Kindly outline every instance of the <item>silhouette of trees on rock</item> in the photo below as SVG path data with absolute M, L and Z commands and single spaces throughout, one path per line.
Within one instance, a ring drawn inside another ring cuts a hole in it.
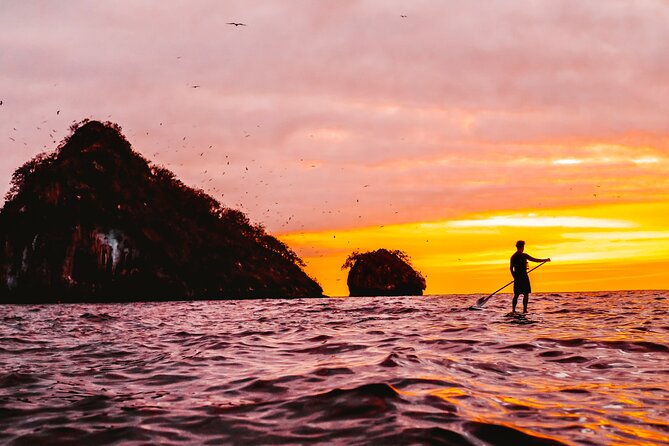
M 425 278 L 411 266 L 409 256 L 401 250 L 388 250 L 383 248 L 374 251 L 361 253 L 356 251 L 349 255 L 342 266 L 342 269 L 350 269 L 347 280 L 350 296 L 381 296 L 410 295 L 421 295 L 426 287 Z
M 302 297 L 322 296 L 322 288 L 301 270 L 306 265 L 293 250 L 267 232 L 261 224 L 252 224 L 244 213 L 224 206 L 202 190 L 187 186 L 165 167 L 153 164 L 133 150 L 117 124 L 85 120 L 71 127 L 72 132 L 54 152 L 39 154 L 16 170 L 0 216 L 0 241 L 4 246 L 0 259 L 0 287 L 5 286 L 7 292 L 27 299 L 29 294 L 70 296 L 72 300 L 90 299 L 107 300 L 120 296 L 129 299 L 151 296 L 155 298 Z
M 56 157 L 56 153 L 42 152 L 16 169 L 12 176 L 10 185 L 10 189 L 5 196 L 5 201 L 12 201 L 22 189 L 30 187 L 25 183 L 35 174 L 39 175 L 42 173 L 46 172 L 53 163 Z

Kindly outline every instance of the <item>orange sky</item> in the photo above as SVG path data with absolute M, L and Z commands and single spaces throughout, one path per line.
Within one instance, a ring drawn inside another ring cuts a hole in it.
M 669 284 L 666 272 L 669 265 L 669 231 L 661 216 L 669 214 L 669 203 L 648 203 L 646 204 L 590 206 L 577 208 L 475 215 L 463 220 L 449 220 L 360 228 L 350 230 L 284 234 L 281 238 L 303 255 L 309 266 L 306 271 L 320 280 L 327 292 L 334 296 L 347 295 L 346 280 L 347 271 L 339 269 L 347 255 L 354 249 L 365 251 L 387 246 L 410 253 L 413 265 L 427 277 L 427 294 L 458 293 L 490 293 L 511 280 L 508 268 L 510 255 L 515 251 L 515 241 L 522 238 L 527 241 L 526 252 L 538 258 L 550 257 L 552 262 L 533 273 L 533 291 L 569 291 L 635 289 L 666 289 Z
M 427 277 L 428 293 L 490 293 L 509 280 L 507 262 L 517 239 L 525 239 L 530 254 L 555 260 L 534 273 L 534 290 L 586 290 L 669 288 L 666 277 L 668 244 L 669 80 L 669 3 L 663 0 L 588 2 L 549 0 L 531 2 L 347 0 L 227 1 L 169 2 L 159 8 L 149 1 L 90 2 L 74 0 L 66 2 L 3 1 L 0 23 L 0 185 L 8 190 L 12 171 L 40 151 L 53 149 L 67 133 L 71 123 L 87 117 L 119 123 L 135 150 L 170 169 L 187 184 L 203 189 L 227 205 L 239 209 L 288 243 L 308 262 L 307 270 L 332 295 L 347 295 L 341 264 L 352 250 L 403 249 Z

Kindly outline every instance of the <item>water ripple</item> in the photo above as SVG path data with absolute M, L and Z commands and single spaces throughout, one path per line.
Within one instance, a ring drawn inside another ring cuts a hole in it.
M 668 292 L 557 293 L 533 295 L 528 320 L 506 317 L 510 296 L 496 296 L 480 313 L 466 310 L 479 296 L 459 296 L 139 303 L 94 305 L 0 306 L 0 443 L 14 445 L 77 444 L 433 444 L 452 445 L 669 444 L 669 341 Z

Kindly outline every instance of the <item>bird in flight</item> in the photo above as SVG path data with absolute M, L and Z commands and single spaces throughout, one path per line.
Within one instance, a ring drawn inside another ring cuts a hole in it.
M 246 24 L 238 22 L 227 22 L 227 24 L 237 26 L 235 27 L 240 26 L 247 26 Z

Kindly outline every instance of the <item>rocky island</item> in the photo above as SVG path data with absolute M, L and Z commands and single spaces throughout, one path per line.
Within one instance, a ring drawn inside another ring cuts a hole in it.
M 395 250 L 379 249 L 375 251 L 362 253 L 354 252 L 346 259 L 342 269 L 350 268 L 347 280 L 350 296 L 379 296 L 422 295 L 426 287 L 426 282 L 422 275 L 411 267 L 409 258 L 403 251 Z
M 152 164 L 133 149 L 116 124 L 84 121 L 73 126 L 71 135 L 52 153 L 39 155 L 16 170 L 0 216 L 0 303 L 163 300 L 182 299 L 273 298 L 322 297 L 322 288 L 302 270 L 304 263 L 288 246 L 266 232 L 262 226 L 251 224 L 243 212 L 226 207 L 202 191 L 187 187 L 167 169 Z

